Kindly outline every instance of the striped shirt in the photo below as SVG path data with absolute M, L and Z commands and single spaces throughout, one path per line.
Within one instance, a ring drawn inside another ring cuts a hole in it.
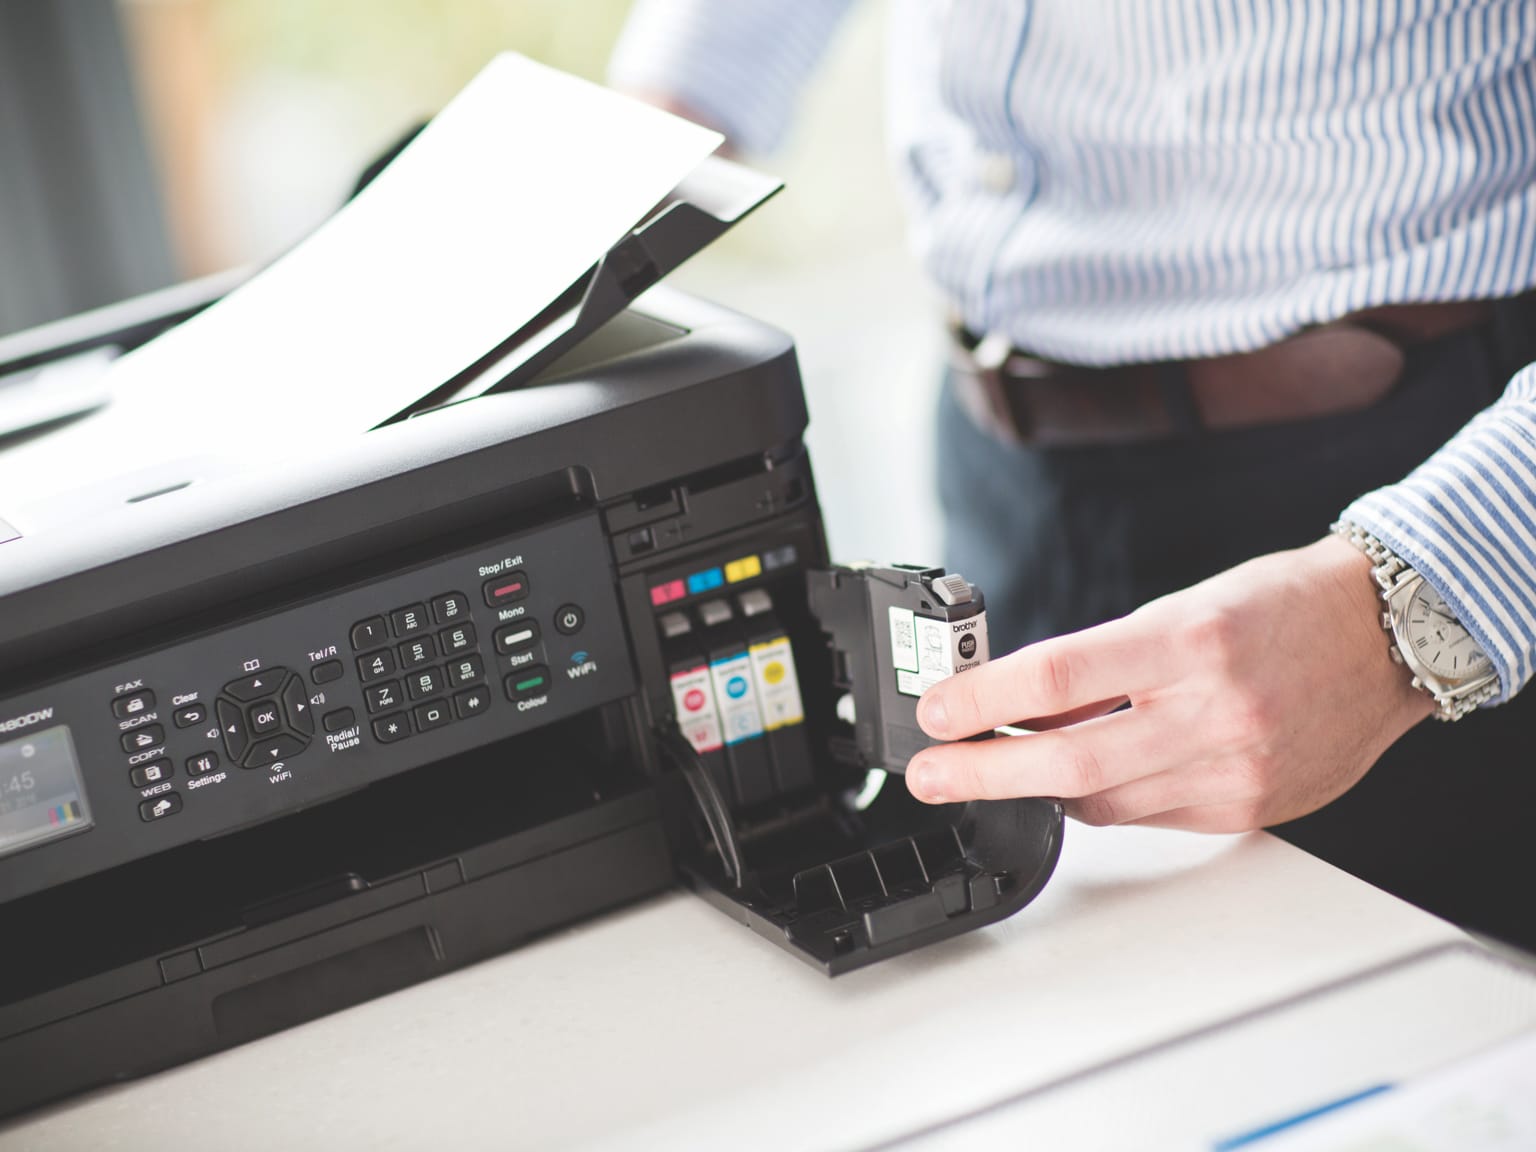
M 1049 358 L 1094 366 L 1252 351 L 1304 328 L 1381 304 L 1511 296 L 1536 285 L 1536 0 L 900 0 L 893 14 L 888 81 L 892 147 L 912 209 L 914 238 L 925 268 L 969 326 Z M 1344 512 L 1413 564 L 1460 615 L 1499 672 L 1506 699 L 1536 672 L 1536 365 L 1519 373 L 1501 398 L 1402 483 L 1368 494 Z M 772 148 L 850 0 L 639 0 L 613 58 L 613 81 L 632 90 L 663 93 L 710 119 L 747 152 Z

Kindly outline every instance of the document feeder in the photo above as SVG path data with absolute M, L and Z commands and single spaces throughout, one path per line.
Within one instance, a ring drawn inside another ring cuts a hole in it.
M 117 490 L 87 515 L 39 526 L 0 506 L 0 695 L 0 1115 L 228 1047 L 496 954 L 547 931 L 683 883 L 786 950 L 834 975 L 972 929 L 1016 912 L 1045 885 L 1061 847 L 1062 809 L 1047 800 L 924 807 L 895 780 L 863 809 L 854 800 L 879 762 L 837 710 L 840 696 L 884 697 L 849 679 L 854 616 L 818 619 L 831 567 L 802 433 L 807 419 L 792 341 L 772 327 L 653 284 L 778 187 L 725 161 L 712 161 L 528 330 L 397 417 L 299 468 L 258 468 L 157 493 Z M 157 294 L 0 342 L 0 378 L 95 348 L 131 348 L 188 317 L 232 286 L 227 278 Z

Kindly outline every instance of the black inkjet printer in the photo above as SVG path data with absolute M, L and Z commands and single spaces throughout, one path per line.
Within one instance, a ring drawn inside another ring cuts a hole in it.
M 859 801 L 871 770 L 899 769 L 923 742 L 912 708 L 927 683 L 986 657 L 981 591 L 939 569 L 831 566 L 802 434 L 808 421 L 792 342 L 780 331 L 654 284 L 776 190 L 776 182 L 714 158 L 547 310 L 482 363 L 368 434 L 327 446 L 305 469 L 244 467 L 205 482 L 124 480 L 60 508 L 20 515 L 27 493 L 0 491 L 0 1114 L 210 1053 L 420 981 L 683 881 L 719 908 L 800 958 L 833 975 L 1003 919 L 1030 901 L 1049 878 L 1061 846 L 1061 807 L 1039 800 L 924 807 L 895 785 Z M 229 279 L 183 286 L 0 341 L 0 411 L 52 371 L 68 410 L 70 369 L 154 338 L 233 287 Z M 45 427 L 0 427 L 0 454 L 69 422 L 44 406 Z

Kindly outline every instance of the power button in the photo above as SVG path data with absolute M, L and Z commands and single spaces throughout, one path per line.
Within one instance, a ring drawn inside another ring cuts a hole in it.
M 584 613 L 578 605 L 568 603 L 560 607 L 555 614 L 554 622 L 556 630 L 563 635 L 571 635 L 580 631 L 584 623 Z

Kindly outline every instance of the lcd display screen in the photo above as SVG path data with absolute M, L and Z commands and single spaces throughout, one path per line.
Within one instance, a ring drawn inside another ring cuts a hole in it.
M 0 743 L 0 856 L 91 827 L 90 814 L 69 729 L 61 724 Z

